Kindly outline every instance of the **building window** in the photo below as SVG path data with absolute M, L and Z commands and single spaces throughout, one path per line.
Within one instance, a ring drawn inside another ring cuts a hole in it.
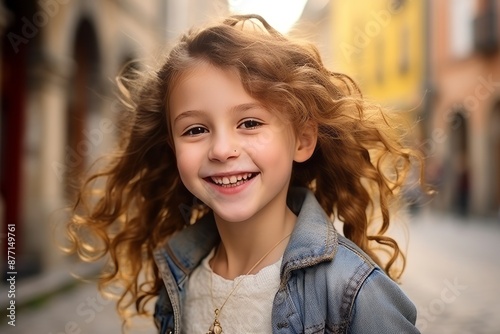
M 474 34 L 475 50 L 481 54 L 486 55 L 491 55 L 496 53 L 499 48 L 497 22 L 496 4 L 494 0 L 484 0 L 481 4 L 481 8 L 474 21 Z
M 403 8 L 407 0 L 393 0 L 390 2 L 390 6 L 393 11 L 397 11 Z
M 455 0 L 449 1 L 450 7 L 450 18 L 449 25 L 450 47 L 451 55 L 456 58 L 463 58 L 468 56 L 472 53 L 474 46 L 474 33 L 473 28 L 475 0 Z
M 408 26 L 404 26 L 400 33 L 400 40 L 399 61 L 399 74 L 403 75 L 409 72 L 410 52 L 411 43 L 410 42 L 410 32 Z

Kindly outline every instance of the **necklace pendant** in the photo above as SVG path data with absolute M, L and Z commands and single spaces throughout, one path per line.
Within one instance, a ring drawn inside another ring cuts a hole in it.
M 215 319 L 213 324 L 210 327 L 209 332 L 208 330 L 207 334 L 221 334 L 223 332 L 220 324 L 217 319 Z

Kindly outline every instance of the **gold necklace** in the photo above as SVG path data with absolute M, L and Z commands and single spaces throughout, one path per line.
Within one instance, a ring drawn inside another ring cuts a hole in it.
M 292 234 L 290 233 L 277 242 L 274 246 L 257 261 L 243 277 L 242 276 L 226 298 L 220 307 L 215 309 L 214 313 L 215 315 L 213 324 L 210 326 L 209 331 L 205 334 L 221 334 L 223 331 L 220 323 L 218 319 L 221 312 L 226 303 L 234 292 L 235 292 L 237 288 L 243 279 L 251 273 L 270 253 L 287 238 Z M 213 291 L 213 287 L 212 272 L 210 276 L 211 282 L 210 281 L 211 288 L 210 292 L 211 294 L 212 301 L 214 304 Z

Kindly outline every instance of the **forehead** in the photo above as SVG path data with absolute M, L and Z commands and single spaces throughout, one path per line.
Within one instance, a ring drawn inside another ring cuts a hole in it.
M 217 112 L 230 110 L 238 105 L 249 104 L 257 104 L 262 106 L 282 122 L 291 125 L 291 120 L 284 105 L 277 106 L 264 100 L 250 95 L 244 88 L 238 69 L 234 67 L 220 67 L 213 65 L 207 61 L 202 60 L 196 62 L 188 68 L 179 73 L 173 81 L 168 100 L 168 118 L 173 121 L 180 113 L 192 110 L 213 111 Z
M 234 68 L 220 68 L 204 62 L 193 66 L 179 74 L 174 83 L 170 92 L 168 102 L 170 113 L 178 113 L 187 110 L 205 108 L 225 108 L 232 104 L 256 102 L 244 89 L 239 76 L 238 71 Z
M 230 67 L 224 68 L 213 65 L 205 61 L 201 61 L 195 63 L 179 73 L 173 83 L 171 91 L 174 92 L 179 90 L 179 87 L 183 89 L 190 88 L 194 88 L 201 85 L 208 84 L 208 85 L 214 82 L 220 83 L 223 81 L 230 81 L 234 84 L 237 83 L 241 84 L 241 80 L 236 68 Z

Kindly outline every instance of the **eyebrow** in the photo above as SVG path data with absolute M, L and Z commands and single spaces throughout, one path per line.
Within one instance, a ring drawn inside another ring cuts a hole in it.
M 236 111 L 244 111 L 255 108 L 262 108 L 262 106 L 260 103 L 252 102 L 250 103 L 246 103 L 238 105 L 233 108 Z
M 245 103 L 237 105 L 231 108 L 231 111 L 239 113 L 240 112 L 244 112 L 251 109 L 258 108 L 262 108 L 262 105 L 259 103 L 252 102 L 250 103 Z M 203 110 L 199 110 L 195 109 L 196 110 L 188 110 L 183 112 L 176 117 L 173 122 L 174 124 L 184 118 L 200 116 L 200 115 L 204 114 Z
M 184 118 L 192 117 L 202 115 L 203 113 L 203 111 L 199 110 L 187 110 L 189 111 L 185 111 L 180 114 L 174 119 L 173 124 Z

